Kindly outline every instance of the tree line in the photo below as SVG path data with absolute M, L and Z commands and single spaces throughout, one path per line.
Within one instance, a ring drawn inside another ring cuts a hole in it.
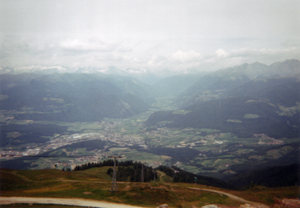
M 117 176 L 117 181 L 123 181 L 140 182 L 142 178 L 142 170 L 143 168 L 144 182 L 148 182 L 154 179 L 154 174 L 157 181 L 160 181 L 157 177 L 156 170 L 162 171 L 168 176 L 172 177 L 172 182 L 185 183 L 194 183 L 218 187 L 229 189 L 247 189 L 252 187 L 256 185 L 260 185 L 270 187 L 275 187 L 290 186 L 299 185 L 299 173 L 300 165 L 298 164 L 289 165 L 285 166 L 273 167 L 265 169 L 246 172 L 238 175 L 232 178 L 226 182 L 215 178 L 198 175 L 182 170 L 175 166 L 168 167 L 164 166 L 160 166 L 154 169 L 150 167 L 144 165 L 142 169 L 142 162 L 124 161 L 116 161 L 117 169 L 116 178 Z M 107 175 L 113 176 L 113 168 L 110 168 L 115 165 L 113 160 L 106 160 L 106 161 L 94 163 L 90 163 L 79 165 L 74 168 L 74 171 L 78 171 L 96 167 L 110 166 L 111 167 L 107 170 Z
M 148 182 L 152 180 L 154 180 L 154 174 L 157 180 L 157 175 L 152 167 L 149 167 L 144 165 L 140 162 L 126 161 L 116 161 L 117 171 L 116 175 L 117 179 L 117 181 L 123 181 L 140 182 L 142 179 L 142 168 L 143 170 L 144 182 Z M 102 162 L 92 163 L 88 163 L 80 165 L 77 165 L 74 169 L 74 171 L 86 170 L 91 168 L 98 167 L 110 166 L 114 166 L 114 161 L 112 160 L 106 160 Z M 107 171 L 107 175 L 113 176 L 113 168 L 109 168 Z
M 97 167 L 110 166 L 114 166 L 114 161 L 112 160 L 106 160 L 106 161 L 94 163 L 95 162 L 83 164 L 75 166 L 74 171 L 78 171 L 85 170 Z M 116 161 L 116 165 L 119 165 L 121 163 L 126 163 L 124 162 L 120 162 Z M 125 161 L 128 162 L 130 161 Z
M 214 178 L 202 176 L 187 172 L 178 168 L 179 167 L 171 166 L 173 167 L 159 166 L 158 168 L 154 169 L 150 167 L 144 165 L 142 169 L 142 162 L 124 161 L 116 161 L 117 169 L 116 178 L 117 176 L 117 181 L 123 181 L 140 182 L 142 179 L 142 170 L 143 168 L 144 182 L 148 182 L 154 179 L 154 173 L 156 179 L 158 179 L 155 170 L 159 170 L 163 172 L 167 175 L 171 177 L 173 182 L 188 183 L 194 183 L 214 186 L 224 188 L 233 189 L 233 187 L 225 182 Z M 110 166 L 114 166 L 114 160 L 106 160 L 102 162 L 92 163 L 88 163 L 76 166 L 73 171 L 77 171 L 84 170 L 96 167 Z M 110 167 L 107 171 L 107 175 L 113 176 L 113 168 Z
M 154 175 L 157 180 L 157 175 L 152 167 L 148 167 L 144 165 L 142 169 L 142 164 L 143 163 L 137 162 L 135 162 L 131 164 L 133 165 L 127 166 L 118 166 L 117 172 L 116 175 L 118 181 L 122 181 L 141 182 L 142 180 L 142 171 L 143 169 L 143 181 L 145 182 L 149 182 L 152 180 L 154 180 Z M 112 178 L 113 175 L 113 169 L 111 168 L 109 168 L 107 172 Z
M 173 182 L 186 183 L 193 183 L 206 185 L 224 188 L 229 189 L 234 189 L 234 187 L 228 184 L 227 183 L 215 178 L 198 175 L 188 172 L 185 171 L 177 167 L 173 166 L 171 168 L 169 167 L 164 166 L 160 166 L 156 169 L 162 171 L 167 175 L 171 177 Z

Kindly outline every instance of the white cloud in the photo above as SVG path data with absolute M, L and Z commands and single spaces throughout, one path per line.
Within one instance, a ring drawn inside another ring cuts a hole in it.
M 217 57 L 227 57 L 228 55 L 228 54 L 225 50 L 221 49 L 218 49 L 215 53 Z
M 280 0 L 273 0 L 271 5 L 268 1 L 256 0 L 247 1 L 233 0 L 218 0 L 214 1 L 198 0 L 185 1 L 181 0 L 171 2 L 167 0 L 155 1 L 142 1 L 138 0 L 120 1 L 116 0 L 104 1 L 69 1 L 49 0 L 39 1 L 0 1 L 0 65 L 16 66 L 39 65 L 62 65 L 68 67 L 106 67 L 112 65 L 121 68 L 145 68 L 157 72 L 164 70 L 174 71 L 174 73 L 202 70 L 214 70 L 247 62 L 251 63 L 257 61 L 268 64 L 293 58 L 300 59 L 300 52 L 299 1 L 295 0 L 284 1 Z
M 175 73 L 184 73 L 200 71 L 212 71 L 220 69 L 234 66 L 239 65 L 245 63 L 252 63 L 257 61 L 266 64 L 271 64 L 278 61 L 283 61 L 287 59 L 298 59 L 300 56 L 300 49 L 296 47 L 291 48 L 275 49 L 265 49 L 267 48 L 255 49 L 247 48 L 235 49 L 228 51 L 221 49 L 216 50 L 213 54 L 207 54 L 204 56 L 199 53 L 195 51 L 178 51 L 168 56 L 153 56 L 151 60 L 146 64 L 149 68 L 156 72 L 160 72 L 161 69 L 167 69 L 171 70 Z
M 202 58 L 201 54 L 193 50 L 189 51 L 182 51 L 180 50 L 171 55 L 172 59 L 172 60 L 182 62 L 186 62 L 184 63 L 189 62 L 198 61 Z
M 68 50 L 72 51 L 83 52 L 95 51 L 102 52 L 110 52 L 116 50 L 117 47 L 119 47 L 115 44 L 106 43 L 98 39 L 88 39 L 87 41 L 82 39 L 68 39 L 60 42 L 59 46 L 64 50 Z
M 160 42 L 151 42 L 156 44 L 151 44 L 147 41 L 139 41 L 138 43 L 133 41 L 107 41 L 96 38 L 90 38 L 86 39 L 82 38 L 70 39 L 66 38 L 50 39 L 41 39 L 37 40 L 13 36 L 1 36 L 0 41 L 1 45 L 0 66 L 4 66 L 21 67 L 33 65 L 49 66 L 60 65 L 71 68 L 76 67 L 95 67 L 102 68 L 110 66 L 115 66 L 119 68 L 146 69 L 160 74 L 169 73 L 177 74 L 180 73 L 187 73 L 199 71 L 211 71 L 246 63 L 252 63 L 257 61 L 262 63 L 267 64 L 288 59 L 299 59 L 300 55 L 300 51 L 299 47 L 273 48 L 252 48 L 248 47 L 231 49 L 219 48 L 211 53 L 204 53 L 199 50 L 184 50 L 182 49 L 171 51 Z

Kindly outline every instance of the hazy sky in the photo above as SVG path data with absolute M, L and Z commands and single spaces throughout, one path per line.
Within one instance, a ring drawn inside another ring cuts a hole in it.
M 300 0 L 294 0 L 171 0 L 100 0 L 96 1 L 56 0 L 0 0 L 0 42 L 1 46 L 0 59 L 0 66 L 9 66 L 16 67 L 34 65 L 60 65 L 70 67 L 99 67 L 116 66 L 122 68 L 145 68 L 153 71 L 172 70 L 176 71 L 197 70 L 214 70 L 244 63 L 251 63 L 257 61 L 267 64 L 293 58 L 300 59 Z

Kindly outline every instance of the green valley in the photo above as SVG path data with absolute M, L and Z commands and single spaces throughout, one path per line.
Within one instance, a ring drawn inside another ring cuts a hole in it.
M 224 69 L 217 72 L 195 76 L 177 76 L 150 86 L 128 77 L 93 74 L 52 74 L 42 75 L 36 74 L 0 75 L 2 86 L 0 105 L 1 138 L 0 143 L 0 164 L 2 168 L 19 169 L 57 169 L 72 170 L 75 166 L 107 160 L 109 156 L 120 155 L 123 159 L 143 162 L 154 168 L 162 165 L 187 171 L 198 175 L 214 177 L 225 181 L 229 181 L 239 175 L 255 170 L 299 164 L 300 139 L 299 134 L 299 107 L 300 99 L 297 93 L 300 85 L 296 74 L 291 79 L 290 75 L 278 77 L 271 73 L 261 78 L 250 76 L 241 78 L 235 69 L 245 73 L 257 65 L 240 66 L 233 70 Z M 178 81 L 183 90 L 177 93 L 171 89 Z M 295 69 L 300 62 L 287 60 Z M 294 185 L 300 181 L 293 181 Z

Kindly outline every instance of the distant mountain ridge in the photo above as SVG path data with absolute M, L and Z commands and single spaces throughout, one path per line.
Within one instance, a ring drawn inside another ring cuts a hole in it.
M 245 64 L 232 68 L 222 70 L 203 76 L 193 85 L 179 95 L 174 102 L 181 111 L 165 111 L 155 112 L 150 116 L 146 122 L 147 127 L 161 127 L 178 128 L 180 129 L 189 127 L 198 128 L 207 128 L 218 129 L 222 132 L 231 132 L 243 138 L 251 137 L 255 134 L 265 134 L 275 138 L 280 138 L 285 137 L 289 138 L 298 137 L 300 132 L 300 119 L 299 115 L 300 111 L 300 62 L 297 60 L 287 60 L 287 61 L 273 64 L 268 66 L 257 63 L 251 64 Z
M 239 77 L 241 76 L 245 76 L 252 80 L 257 79 L 267 78 L 278 77 L 288 77 L 299 76 L 300 74 L 299 68 L 300 66 L 300 61 L 295 59 L 290 59 L 292 60 L 287 60 L 283 62 L 276 62 L 270 65 L 266 65 L 258 62 L 256 62 L 252 64 L 247 64 L 247 63 L 233 67 L 228 68 L 219 70 L 215 72 L 214 73 L 215 76 L 219 76 L 223 77 L 225 76 L 228 78 L 233 78 L 237 76 Z
M 151 86 L 156 90 L 156 94 L 158 97 L 173 96 L 177 96 L 179 95 L 190 87 L 194 84 L 202 77 L 207 73 L 201 73 L 199 74 L 186 74 L 173 76 L 164 78 L 158 81 L 153 85 Z
M 155 125 L 160 122 L 167 121 L 166 126 L 175 127 L 212 127 L 224 130 L 240 129 L 236 132 L 241 135 L 248 135 L 252 133 L 264 133 L 258 129 L 258 121 L 263 122 L 265 131 L 279 125 L 286 131 L 290 130 L 289 136 L 296 135 L 295 129 L 299 122 L 297 107 L 300 100 L 299 90 L 300 86 L 300 60 L 288 60 L 272 64 L 268 66 L 257 62 L 252 64 L 245 64 L 205 74 L 181 75 L 165 78 L 150 86 L 134 78 L 122 75 L 137 74 L 135 69 L 121 70 L 112 66 L 104 69 L 92 68 L 80 68 L 74 69 L 73 73 L 52 73 L 57 71 L 66 72 L 69 68 L 59 66 L 53 67 L 32 67 L 24 68 L 24 72 L 29 70 L 33 73 L 11 74 L 15 69 L 7 67 L 1 67 L 0 71 L 6 72 L 0 76 L 1 88 L 0 108 L 5 110 L 18 109 L 29 109 L 35 113 L 18 114 L 19 118 L 37 120 L 49 118 L 56 119 L 60 115 L 59 119 L 83 120 L 83 121 L 100 119 L 104 117 L 123 118 L 145 112 L 155 100 L 154 97 L 178 96 L 174 102 L 179 108 L 185 110 L 186 114 L 177 114 L 172 111 L 152 114 L 147 121 L 147 125 Z M 273 133 L 274 137 L 283 136 L 282 132 Z M 144 70 L 142 74 L 147 74 L 148 70 Z M 247 115 L 256 117 L 249 119 Z M 242 130 L 248 128 L 248 133 Z
M 199 79 L 196 83 L 186 90 L 179 95 L 175 102 L 177 106 L 182 108 L 194 104 L 205 101 L 217 99 L 228 95 L 225 94 L 232 90 L 236 89 L 244 85 L 249 82 L 256 80 L 262 80 L 274 78 L 295 78 L 300 79 L 300 61 L 292 59 L 293 60 L 287 60 L 283 62 L 277 62 L 268 66 L 257 62 L 252 64 L 244 64 L 237 66 L 224 69 L 208 74 Z
M 45 74 L 64 73 L 68 73 L 91 74 L 98 74 L 114 76 L 119 76 L 132 77 L 137 79 L 147 84 L 151 85 L 158 81 L 159 79 L 158 77 L 149 71 L 145 69 L 120 68 L 114 67 L 116 66 L 111 66 L 104 68 L 90 67 L 86 67 L 72 68 L 61 66 L 35 66 L 21 67 L 15 68 L 6 66 L 4 67 L 0 67 L 0 74 L 16 74 L 31 73 L 42 74 L 47 75 Z
M 36 65 L 32 66 L 16 67 L 4 66 L 0 66 L 0 74 L 9 74 L 32 73 L 44 74 L 63 73 L 82 73 L 91 74 L 98 73 L 110 75 L 133 77 L 144 82 L 145 83 L 151 85 L 155 84 L 162 77 L 157 74 L 161 74 L 161 71 L 156 73 L 148 69 L 144 68 L 119 68 L 115 66 L 101 67 L 69 67 L 56 65 L 52 66 L 45 66 Z M 257 62 L 250 64 L 247 63 L 232 67 L 227 68 L 212 72 L 208 72 L 204 69 L 194 69 L 192 72 L 194 73 L 183 73 L 187 75 L 191 75 L 200 74 L 204 72 L 213 76 L 217 76 L 222 77 L 226 76 L 230 79 L 238 75 L 239 76 L 243 75 L 251 79 L 264 78 L 288 76 L 300 76 L 299 67 L 299 60 L 293 59 L 282 62 L 277 62 L 270 65 L 267 65 Z M 170 68 L 169 70 L 165 70 L 166 72 L 163 78 L 170 77 L 176 77 L 179 73 L 174 74 Z
M 8 74 L 4 75 L 0 75 L 1 91 L 2 98 L 0 101 L 0 108 L 3 110 L 16 110 L 26 112 L 22 114 L 17 114 L 18 119 L 36 120 L 79 121 L 98 121 L 105 117 L 118 118 L 123 118 L 141 113 L 147 110 L 153 100 L 149 95 L 148 90 L 143 89 L 137 81 L 131 78 L 121 77 L 117 80 L 105 76 L 85 74 L 54 74 L 50 75 L 32 74 L 11 75 Z

